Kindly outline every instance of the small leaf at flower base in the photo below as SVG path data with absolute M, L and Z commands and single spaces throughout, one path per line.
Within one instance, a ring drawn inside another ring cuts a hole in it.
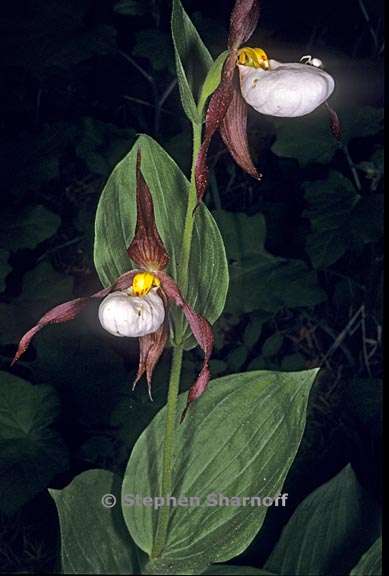
M 0 246 L 4 246 L 11 251 L 28 248 L 33 249 L 41 242 L 52 236 L 58 229 L 60 222 L 60 217 L 41 205 L 37 205 L 26 209 L 18 213 L 14 213 L 10 211 L 4 211 L 1 216 L 0 239 Z
M 380 536 L 375 542 L 362 557 L 356 566 L 351 570 L 350 576 L 381 576 L 382 572 L 382 539 Z
M 96 214 L 94 255 L 96 269 L 104 286 L 111 285 L 118 276 L 131 268 L 131 263 L 127 254 L 127 249 L 134 236 L 136 220 L 135 187 L 135 167 L 137 147 L 141 148 L 142 159 L 141 170 L 152 195 L 157 228 L 170 258 L 167 271 L 173 278 L 177 278 L 177 267 L 181 251 L 182 238 L 189 188 L 189 182 L 173 160 L 152 138 L 142 135 L 138 139 L 131 151 L 116 167 L 109 178 L 101 196 Z M 223 242 L 217 226 L 212 216 L 205 206 L 201 205 L 196 211 L 191 254 L 189 266 L 189 280 L 186 301 L 212 324 L 218 318 L 223 310 L 228 287 L 228 269 Z M 195 344 L 187 325 L 183 320 L 181 311 L 175 309 L 174 304 L 171 308 L 173 323 L 173 336 L 175 341 L 183 337 L 186 348 L 192 348 Z
M 285 527 L 280 538 L 266 563 L 265 568 L 278 574 L 288 576 L 292 574 L 305 574 L 320 576 L 324 574 L 347 574 L 363 552 L 379 534 L 379 513 L 378 506 L 360 485 L 350 465 L 348 465 L 336 476 L 310 494 L 297 508 Z
M 213 63 L 208 72 L 204 82 L 202 86 L 201 91 L 200 98 L 198 104 L 198 111 L 201 117 L 208 98 L 216 89 L 220 83 L 223 66 L 226 59 L 228 55 L 228 51 L 225 51 L 220 54 Z
M 200 95 L 200 91 L 209 70 L 213 62 L 212 58 L 193 24 L 188 16 L 179 0 L 173 0 L 172 21 L 172 34 L 175 53 L 176 69 L 182 104 L 187 117 L 193 122 L 197 123 L 201 123 L 201 114 L 197 110 L 196 103 Z
M 0 372 L 0 448 L 1 458 L 0 495 L 0 510 L 8 514 L 13 514 L 24 504 L 47 487 L 56 474 L 65 472 L 68 468 L 68 456 L 66 447 L 61 437 L 54 430 L 52 426 L 59 413 L 59 400 L 53 387 L 42 385 L 34 385 L 24 380 L 6 372 Z
M 139 570 L 136 556 L 136 547 L 129 537 L 121 512 L 120 501 L 121 478 L 106 470 L 87 470 L 75 477 L 71 483 L 61 490 L 48 490 L 56 503 L 59 515 L 61 538 L 61 565 L 62 573 L 69 574 L 139 574 Z
M 276 496 L 281 492 L 284 481 L 299 446 L 305 424 L 307 400 L 317 369 L 296 373 L 253 372 L 231 375 L 211 381 L 206 393 L 193 403 L 183 423 L 177 427 L 175 441 L 175 464 L 173 472 L 173 496 L 178 497 L 197 497 L 189 507 L 189 500 L 182 500 L 180 506 L 172 506 L 166 545 L 159 558 L 149 562 L 148 568 L 155 574 L 200 574 L 213 562 L 225 562 L 244 551 L 260 529 L 267 511 L 266 506 L 243 505 L 215 506 L 215 493 L 229 497 Z M 165 407 L 154 419 L 137 441 L 132 453 L 125 474 L 121 496 L 137 494 L 156 497 L 160 495 L 160 480 L 162 461 L 162 446 L 166 412 Z M 145 553 L 151 554 L 156 531 L 157 509 L 146 506 L 128 506 L 123 498 L 123 514 L 132 538 Z M 186 393 L 179 396 L 178 418 L 186 402 Z

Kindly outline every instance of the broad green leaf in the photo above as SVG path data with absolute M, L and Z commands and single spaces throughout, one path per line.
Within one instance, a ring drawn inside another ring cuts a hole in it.
M 9 253 L 7 250 L 0 248 L 0 292 L 4 291 L 5 287 L 5 280 L 7 276 L 12 269 L 10 265 L 8 263 L 9 257 Z
M 350 576 L 380 576 L 382 573 L 382 539 L 380 536 L 375 542 L 369 549 L 362 557 L 358 563 L 353 569 L 350 574 Z
M 200 98 L 198 104 L 198 111 L 201 117 L 205 105 L 208 98 L 216 89 L 219 85 L 221 80 L 221 76 L 224 63 L 228 55 L 228 51 L 225 51 L 220 54 L 213 63 L 208 72 L 204 82 L 202 86 L 201 91 Z
M 176 64 L 176 69 L 180 94 L 183 107 L 188 118 L 195 123 L 201 123 L 201 113 L 198 112 L 196 103 L 200 95 L 200 91 L 209 70 L 213 62 L 212 58 L 193 24 L 188 16 L 179 0 L 173 0 L 172 20 L 171 24 Z
M 128 155 L 116 166 L 105 187 L 98 206 L 96 216 L 94 257 L 97 271 L 104 286 L 111 285 L 118 276 L 131 268 L 126 249 L 130 243 L 134 233 L 136 220 L 135 185 L 135 167 L 137 148 L 140 145 L 142 152 L 142 172 L 153 196 L 156 221 L 158 229 L 170 257 L 168 271 L 175 279 L 177 275 L 177 266 L 180 255 L 184 222 L 189 188 L 189 182 L 171 158 L 152 138 L 142 135 Z M 215 221 L 205 206 L 201 205 L 196 212 L 191 255 L 189 267 L 189 279 L 187 299 L 197 312 L 201 313 L 213 324 L 223 310 L 228 286 L 228 271 L 223 242 Z M 175 337 L 179 338 L 177 326 L 181 326 L 181 313 L 176 313 L 174 319 Z M 194 346 L 188 327 L 185 333 L 185 344 L 188 348 Z
M 336 476 L 310 494 L 297 508 L 285 527 L 278 542 L 266 563 L 265 568 L 280 575 L 305 574 L 322 576 L 324 574 L 345 574 L 353 566 L 363 550 L 376 538 L 379 527 L 377 507 L 363 491 L 350 465 L 348 465 Z
M 66 472 L 68 465 L 68 459 L 66 447 L 61 438 L 51 427 L 59 413 L 59 402 L 55 391 L 52 387 L 40 385 L 33 385 L 26 381 L 6 372 L 0 372 L 0 466 L 1 470 L 0 483 L 0 509 L 7 514 L 12 514 L 19 508 L 44 489 L 56 474 Z
M 306 116 L 298 118 L 290 118 L 274 119 L 277 134 L 277 138 L 272 147 L 272 151 L 279 156 L 293 157 L 298 159 L 302 166 L 311 162 L 328 163 L 332 158 L 339 145 L 330 132 L 328 122 L 328 113 L 323 107 Z M 355 137 L 365 137 L 377 134 L 382 129 L 383 109 L 366 106 L 354 109 L 350 108 L 337 111 L 342 125 L 342 142 L 346 144 Z
M 153 572 L 159 573 L 158 568 L 170 566 L 170 573 L 199 574 L 211 563 L 227 561 L 245 550 L 261 527 L 267 511 L 267 507 L 249 499 L 254 496 L 274 497 L 280 493 L 287 473 L 293 461 L 303 433 L 308 395 L 317 370 L 295 373 L 256 372 L 232 375 L 212 381 L 206 393 L 195 402 L 183 423 L 177 426 L 175 441 L 175 465 L 173 473 L 173 496 L 188 498 L 181 501 L 182 506 L 172 506 L 166 546 L 160 558 L 152 563 Z M 131 535 L 138 546 L 149 555 L 152 549 L 156 530 L 157 510 L 146 506 L 131 506 L 127 495 L 159 496 L 160 492 L 162 449 L 166 412 L 165 407 L 155 418 L 138 440 L 131 455 L 125 474 L 122 493 L 123 514 Z M 242 498 L 220 506 L 217 495 Z M 186 394 L 180 394 L 177 421 L 186 402 Z
M 220 564 L 220 565 L 215 564 L 211 566 L 203 572 L 204 575 L 211 576 L 224 576 L 222 575 L 229 576 L 227 575 L 236 576 L 273 576 L 270 572 L 257 568 L 246 566 L 241 566 Z
M 5 210 L 1 215 L 0 230 L 0 246 L 4 246 L 11 251 L 27 248 L 33 249 L 41 242 L 52 236 L 57 230 L 60 224 L 60 220 L 59 216 L 50 211 L 40 204 L 26 209 L 17 213 L 12 211 Z
M 108 471 L 95 469 L 86 471 L 75 477 L 71 483 L 61 490 L 50 489 L 49 491 L 56 504 L 59 516 L 61 540 L 61 569 L 64 574 L 139 574 L 136 555 L 136 548 L 129 536 L 122 515 L 120 505 L 115 503 L 120 501 L 121 478 Z

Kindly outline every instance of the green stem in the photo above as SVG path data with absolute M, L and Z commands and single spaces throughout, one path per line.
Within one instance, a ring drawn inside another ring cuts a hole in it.
M 166 498 L 172 495 L 174 442 L 175 438 L 177 399 L 179 391 L 183 354 L 183 349 L 181 345 L 173 349 L 168 394 L 167 409 L 163 453 L 161 487 L 161 495 Z M 195 182 L 195 165 L 201 142 L 201 125 L 193 124 L 193 151 L 191 177 L 187 207 L 182 240 L 182 248 L 178 271 L 177 283 L 185 295 L 188 283 L 188 270 L 191 248 L 194 220 L 194 211 L 197 201 Z M 159 510 L 156 533 L 150 558 L 156 558 L 161 555 L 166 543 L 169 518 L 169 506 L 163 506 Z
M 163 460 L 162 465 L 161 496 L 165 497 L 169 497 L 172 491 L 174 442 L 176 418 L 176 413 L 177 399 L 179 390 L 183 353 L 183 349 L 176 347 L 173 351 L 168 394 L 167 410 L 165 430 Z M 159 513 L 156 534 L 151 555 L 152 558 L 158 557 L 161 553 L 166 542 L 167 532 L 169 517 L 169 506 L 164 506 L 159 509 Z
M 194 222 L 194 216 L 193 212 L 197 203 L 197 199 L 195 181 L 195 166 L 197 157 L 201 143 L 201 125 L 197 124 L 193 124 L 193 149 L 192 162 L 191 177 L 188 200 L 187 208 L 184 226 L 182 244 L 182 248 L 178 270 L 178 275 L 177 282 L 184 295 L 187 289 L 188 277 L 188 270 L 191 247 Z

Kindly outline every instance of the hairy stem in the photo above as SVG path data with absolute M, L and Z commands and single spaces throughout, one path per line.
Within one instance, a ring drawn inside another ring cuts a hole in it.
M 165 434 L 163 446 L 163 453 L 161 487 L 160 495 L 166 498 L 172 495 L 174 445 L 176 425 L 177 398 L 179 391 L 183 354 L 182 341 L 178 347 L 173 348 L 168 394 Z M 182 239 L 182 249 L 178 269 L 177 282 L 184 295 L 188 285 L 188 270 L 192 240 L 194 220 L 194 211 L 197 201 L 194 173 L 196 160 L 201 142 L 201 125 L 193 124 L 193 152 L 191 178 L 187 208 Z M 151 557 L 156 558 L 161 555 L 166 543 L 170 510 L 168 506 L 164 506 L 159 509 L 156 532 Z M 183 324 L 180 332 L 183 333 Z

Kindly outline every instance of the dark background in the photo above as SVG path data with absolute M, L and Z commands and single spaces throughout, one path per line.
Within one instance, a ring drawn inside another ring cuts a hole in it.
M 116 162 L 129 151 L 137 133 L 145 132 L 158 140 L 188 174 L 191 145 L 190 127 L 182 111 L 174 75 L 169 2 L 125 2 L 81 0 L 2 1 L 0 17 L 1 149 L 0 281 L 0 358 L 3 381 L 11 374 L 47 391 L 53 439 L 41 435 L 35 444 L 9 443 L 0 431 L 0 571 L 5 572 L 46 572 L 54 570 L 58 552 L 58 525 L 55 507 L 45 488 L 65 486 L 80 471 L 97 466 L 122 472 L 136 438 L 165 401 L 169 351 L 165 353 L 155 377 L 155 402 L 151 405 L 142 384 L 131 395 L 129 387 L 137 362 L 137 343 L 117 342 L 98 327 L 95 308 L 71 324 L 48 329 L 39 335 L 21 362 L 11 369 L 9 365 L 19 338 L 51 305 L 95 290 L 99 284 L 93 264 L 93 216 L 105 181 Z M 383 106 L 383 7 L 382 2 L 350 0 L 322 2 L 263 0 L 260 24 L 250 44 L 265 48 L 271 58 L 295 62 L 306 53 L 321 58 L 338 85 L 331 104 L 357 119 L 346 149 L 340 148 L 327 163 L 300 163 L 298 158 L 277 155 L 271 150 L 278 133 L 272 121 L 250 114 L 249 133 L 253 156 L 265 177 L 259 185 L 235 168 L 219 140 L 211 148 L 212 179 L 206 201 L 227 237 L 234 226 L 244 226 L 245 215 L 266 223 L 266 249 L 273 255 L 300 269 L 296 288 L 281 271 L 274 274 L 280 302 L 264 305 L 259 297 L 241 312 L 238 284 L 232 284 L 227 309 L 216 325 L 217 344 L 212 367 L 214 376 L 257 368 L 290 370 L 322 365 L 322 371 L 311 398 L 307 428 L 299 454 L 289 474 L 284 491 L 289 492 L 288 508 L 269 512 L 263 530 L 239 562 L 258 566 L 263 563 L 296 505 L 316 487 L 330 478 L 350 460 L 373 503 L 380 503 L 381 421 L 382 175 L 382 133 L 370 109 Z M 328 188 L 332 169 L 341 173 L 364 201 L 354 222 L 346 207 L 323 203 L 323 218 L 316 233 L 331 239 L 327 264 L 317 267 L 312 263 L 313 217 L 306 212 L 310 205 L 305 183 L 320 180 Z M 186 1 L 184 5 L 214 57 L 225 50 L 231 1 Z M 183 385 L 189 385 L 199 357 L 195 350 L 186 356 Z M 364 126 L 357 124 L 362 109 Z M 266 279 L 258 279 L 266 291 Z

